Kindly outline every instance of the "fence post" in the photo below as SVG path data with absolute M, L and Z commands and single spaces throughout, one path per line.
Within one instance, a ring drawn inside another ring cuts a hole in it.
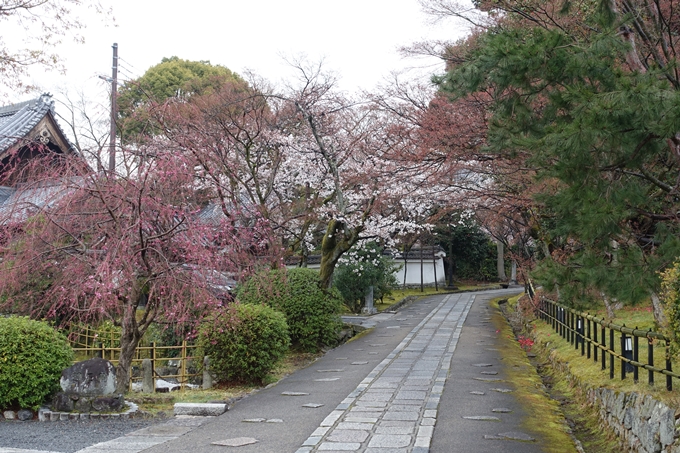
M 639 338 L 636 334 L 633 339 L 633 359 L 635 362 L 639 362 Z M 634 374 L 633 378 L 635 383 L 637 384 L 639 380 L 639 366 L 635 365 L 634 370 Z M 637 325 L 635 328 L 636 332 L 638 330 Z
M 154 385 L 154 393 L 156 389 L 155 369 L 156 359 L 156 343 L 155 341 L 151 343 L 152 347 L 151 355 L 152 371 L 154 377 L 153 381 Z
M 591 335 L 592 337 L 591 330 L 591 321 L 588 317 L 587 322 L 587 359 L 591 359 Z
M 604 348 L 600 351 L 601 353 L 601 368 L 602 370 L 606 370 L 606 338 L 606 328 L 603 323 L 602 325 L 601 323 L 601 343 L 605 348 Z
M 627 363 L 624 360 L 624 359 L 626 355 L 625 350 L 626 352 L 626 337 L 625 333 L 621 332 L 620 340 L 621 346 L 621 371 L 620 369 L 621 380 L 624 380 L 626 376 L 626 367 Z M 625 323 L 624 326 L 625 328 Z
M 610 379 L 613 379 L 614 377 L 615 358 L 614 355 L 615 350 L 614 337 L 614 331 L 610 326 L 609 334 L 610 332 L 610 352 L 609 350 L 610 358 Z
M 599 346 L 598 337 L 598 329 L 597 325 L 593 320 L 593 342 L 594 340 L 593 349 L 593 358 L 594 362 L 598 362 L 598 351 L 599 349 L 598 344 Z
M 654 348 L 653 341 L 651 337 L 647 337 L 648 341 L 648 365 L 652 366 L 653 368 L 654 364 Z M 648 370 L 648 384 L 651 386 L 655 385 L 654 384 L 654 373 L 652 370 Z
M 666 340 L 665 350 L 666 366 L 666 370 L 670 372 L 672 372 L 671 356 L 670 351 L 670 344 L 668 340 Z M 670 375 L 666 375 L 666 388 L 668 391 L 672 391 L 672 378 Z
M 187 365 L 186 367 L 187 355 L 186 340 L 182 341 L 181 353 L 180 376 L 180 388 L 184 388 L 186 384 L 187 380 Z

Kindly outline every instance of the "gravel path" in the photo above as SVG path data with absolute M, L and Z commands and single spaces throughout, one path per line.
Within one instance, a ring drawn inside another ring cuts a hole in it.
M 25 421 L 0 421 L 0 449 L 4 447 L 68 453 L 72 453 L 100 442 L 104 442 L 123 436 L 128 433 L 148 426 L 166 421 L 162 419 L 134 419 L 130 420 L 82 420 L 51 422 Z

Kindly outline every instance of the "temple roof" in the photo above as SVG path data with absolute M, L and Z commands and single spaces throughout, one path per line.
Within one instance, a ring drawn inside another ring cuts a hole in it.
M 30 141 L 38 139 L 38 137 L 30 137 L 31 133 L 46 117 L 52 127 L 38 131 L 40 138 L 54 143 L 64 152 L 71 151 L 71 145 L 66 138 L 64 133 L 58 125 L 54 117 L 54 102 L 50 94 L 44 94 L 37 98 L 16 104 L 0 107 L 0 155 L 22 141 Z

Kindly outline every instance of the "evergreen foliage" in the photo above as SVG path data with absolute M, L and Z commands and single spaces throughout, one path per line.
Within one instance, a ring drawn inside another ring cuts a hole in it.
M 342 299 L 337 289 L 323 290 L 319 284 L 319 272 L 305 268 L 294 269 L 279 269 L 258 273 L 251 277 L 238 291 L 237 300 L 245 304 L 264 304 L 284 313 L 288 324 L 293 345 L 305 351 L 314 352 L 326 346 L 334 346 L 338 340 L 337 335 L 342 323 L 339 316 L 342 305 Z
M 453 273 L 455 278 L 483 281 L 497 280 L 496 259 L 496 247 L 486 233 L 485 234 L 468 212 L 456 212 L 446 216 L 436 225 L 433 231 L 435 240 L 446 252 L 449 267 L 453 262 Z
M 351 311 L 356 313 L 360 311 L 365 301 L 365 296 L 372 285 L 374 289 L 373 298 L 380 300 L 390 294 L 392 289 L 398 285 L 394 273 L 400 266 L 396 264 L 388 257 L 384 255 L 381 247 L 373 241 L 358 243 L 340 259 L 333 276 L 333 284 L 340 292 L 345 304 Z
M 618 34 L 625 23 L 613 21 L 610 10 L 606 8 L 582 18 L 590 28 L 588 33 L 579 35 L 562 28 L 521 27 L 499 28 L 483 34 L 467 56 L 467 61 L 437 80 L 441 89 L 457 97 L 478 92 L 493 93 L 492 117 L 488 135 L 488 152 L 508 156 L 520 153 L 529 154 L 527 162 L 536 172 L 544 186 L 536 198 L 536 208 L 540 213 L 542 238 L 550 252 L 535 274 L 540 285 L 559 290 L 566 304 L 576 298 L 598 298 L 602 294 L 625 303 L 637 303 L 659 290 L 658 273 L 680 256 L 680 226 L 676 214 L 680 209 L 673 188 L 677 185 L 678 161 L 668 144 L 680 130 L 680 94 L 666 75 L 667 68 L 650 67 L 646 72 L 630 70 L 626 60 L 631 48 Z
M 237 304 L 213 315 L 202 323 L 198 337 L 198 344 L 204 354 L 210 357 L 211 372 L 218 381 L 233 381 L 262 384 L 269 373 L 284 356 L 288 349 L 290 342 L 287 325 L 283 314 L 265 305 L 256 305 Z
M 237 74 L 223 66 L 211 64 L 207 61 L 195 61 L 185 60 L 175 56 L 168 58 L 163 58 L 160 63 L 148 69 L 143 76 L 135 80 L 127 82 L 121 87 L 118 97 L 118 108 L 120 119 L 119 127 L 123 141 L 140 140 L 144 134 L 151 134 L 155 129 L 150 111 L 154 104 L 161 104 L 171 98 L 186 99 L 196 95 L 204 95 L 212 92 L 224 84 L 231 83 L 245 91 L 248 87 L 246 82 Z
M 72 364 L 73 352 L 66 338 L 46 323 L 32 320 L 26 317 L 0 317 L 0 409 L 9 408 L 26 408 L 37 409 L 51 395 L 60 389 L 59 382 L 62 371 Z

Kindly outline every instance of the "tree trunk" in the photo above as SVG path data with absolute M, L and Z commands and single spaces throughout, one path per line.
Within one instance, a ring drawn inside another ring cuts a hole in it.
M 128 391 L 131 365 L 133 357 L 141 337 L 135 317 L 136 313 L 136 305 L 127 301 L 125 303 L 122 324 L 120 344 L 121 350 L 118 364 L 116 368 L 116 393 L 124 394 Z
M 606 315 L 608 319 L 612 320 L 615 316 L 615 307 L 604 293 L 601 293 L 602 296 L 606 311 Z
M 497 269 L 498 277 L 499 281 L 506 281 L 507 277 L 505 273 L 504 260 L 504 245 L 500 240 L 496 242 L 497 246 Z
M 450 288 L 454 287 L 455 259 L 454 261 L 453 250 L 453 243 L 451 243 L 449 247 L 449 254 L 448 259 L 449 257 L 448 276 L 448 282 L 447 286 Z
M 651 298 L 654 318 L 657 325 L 661 331 L 667 330 L 668 326 L 668 320 L 663 309 L 661 302 L 657 294 L 653 292 L 650 293 Z
M 335 267 L 340 257 L 352 247 L 358 240 L 362 228 L 358 227 L 347 231 L 343 222 L 334 219 L 329 222 L 326 232 L 322 241 L 321 254 L 321 260 L 319 276 L 321 288 L 326 289 L 330 288 Z

